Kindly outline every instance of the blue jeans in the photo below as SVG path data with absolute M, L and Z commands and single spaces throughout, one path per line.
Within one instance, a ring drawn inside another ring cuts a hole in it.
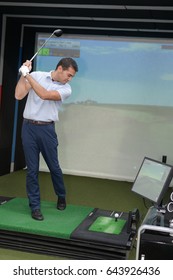
M 32 211 L 36 209 L 40 209 L 40 191 L 38 179 L 39 169 L 39 157 L 41 153 L 50 171 L 52 181 L 55 193 L 59 197 L 65 197 L 66 193 L 64 184 L 62 171 L 59 164 L 58 157 L 58 152 L 57 148 L 58 146 L 58 141 L 54 123 L 42 125 L 39 125 L 30 123 L 24 119 L 22 129 L 22 140 L 25 158 L 27 168 L 26 185 L 27 194 L 29 199 L 29 204 Z

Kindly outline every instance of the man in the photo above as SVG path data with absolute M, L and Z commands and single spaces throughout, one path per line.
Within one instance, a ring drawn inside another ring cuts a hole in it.
M 58 63 L 54 71 L 46 72 L 42 72 L 38 71 L 30 73 L 32 66 L 31 61 L 27 60 L 19 69 L 21 76 L 16 86 L 15 93 L 15 98 L 19 100 L 23 99 L 28 94 L 23 116 L 24 118 L 22 128 L 22 141 L 24 152 L 27 169 L 26 184 L 27 195 L 29 200 L 29 205 L 31 209 L 31 214 L 32 218 L 40 221 L 44 219 L 44 218 L 41 212 L 40 197 L 40 192 L 38 180 L 39 166 L 39 154 L 42 153 L 44 159 L 50 171 L 52 181 L 55 193 L 58 197 L 57 204 L 57 209 L 62 210 L 66 209 L 66 192 L 64 184 L 62 171 L 59 164 L 57 147 L 58 145 L 58 139 L 55 130 L 55 121 L 58 121 L 58 110 L 64 100 L 71 95 L 71 87 L 68 82 L 73 78 L 78 70 L 78 64 L 71 58 L 63 58 Z

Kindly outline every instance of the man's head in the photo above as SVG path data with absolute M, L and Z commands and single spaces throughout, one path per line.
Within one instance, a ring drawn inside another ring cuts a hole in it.
M 78 73 L 78 66 L 75 60 L 69 57 L 65 58 L 62 58 L 58 63 L 55 70 L 60 66 L 62 66 L 63 70 L 66 70 L 70 67 L 74 69 L 76 73 L 77 71 Z
M 76 72 L 78 72 L 78 66 L 76 62 L 76 61 L 71 58 L 62 58 L 58 63 L 56 67 L 54 72 L 52 74 L 52 78 L 55 80 L 60 82 L 64 84 L 68 82 L 75 76 Z

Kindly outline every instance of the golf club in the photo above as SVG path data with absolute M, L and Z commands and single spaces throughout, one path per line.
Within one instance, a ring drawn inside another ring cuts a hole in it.
M 36 57 L 39 52 L 46 44 L 53 35 L 58 36 L 56 37 L 60 37 L 62 34 L 63 33 L 61 29 L 58 29 L 54 31 L 50 36 L 42 45 L 30 60 L 31 61 Z

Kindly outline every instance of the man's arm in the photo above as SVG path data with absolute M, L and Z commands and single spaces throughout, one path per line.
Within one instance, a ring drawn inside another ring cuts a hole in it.
M 47 90 L 43 87 L 36 81 L 35 80 L 31 75 L 27 74 L 26 77 L 25 77 L 32 88 L 39 97 L 44 100 L 53 100 L 57 101 L 61 100 L 61 97 L 58 91 L 52 90 L 47 91 L 49 90 Z
M 31 85 L 26 80 L 23 76 L 21 76 L 16 86 L 15 91 L 15 97 L 17 100 L 21 100 L 27 95 L 29 90 L 31 87 Z
M 15 91 L 15 97 L 17 100 L 21 100 L 22 99 L 27 95 L 29 90 L 31 89 L 31 86 L 22 74 L 16 86 Z M 23 67 L 27 66 L 26 67 L 27 72 L 30 72 L 32 68 L 32 62 L 28 60 L 26 60 L 26 61 L 19 70 L 20 73 L 22 73 L 21 71 L 22 67 Z
M 44 88 L 31 76 L 29 74 L 32 68 L 32 62 L 28 60 L 26 60 L 26 62 L 22 64 L 24 65 L 20 68 L 20 71 L 22 75 L 18 83 L 17 84 L 15 91 L 15 98 L 19 100 L 23 99 L 27 94 L 29 90 L 30 89 L 32 88 L 39 97 L 44 100 L 53 100 L 58 101 L 56 100 L 61 100 L 61 95 L 57 92 L 59 91 L 52 90 L 49 91 Z M 23 67 L 24 66 L 25 69 L 22 69 Z

